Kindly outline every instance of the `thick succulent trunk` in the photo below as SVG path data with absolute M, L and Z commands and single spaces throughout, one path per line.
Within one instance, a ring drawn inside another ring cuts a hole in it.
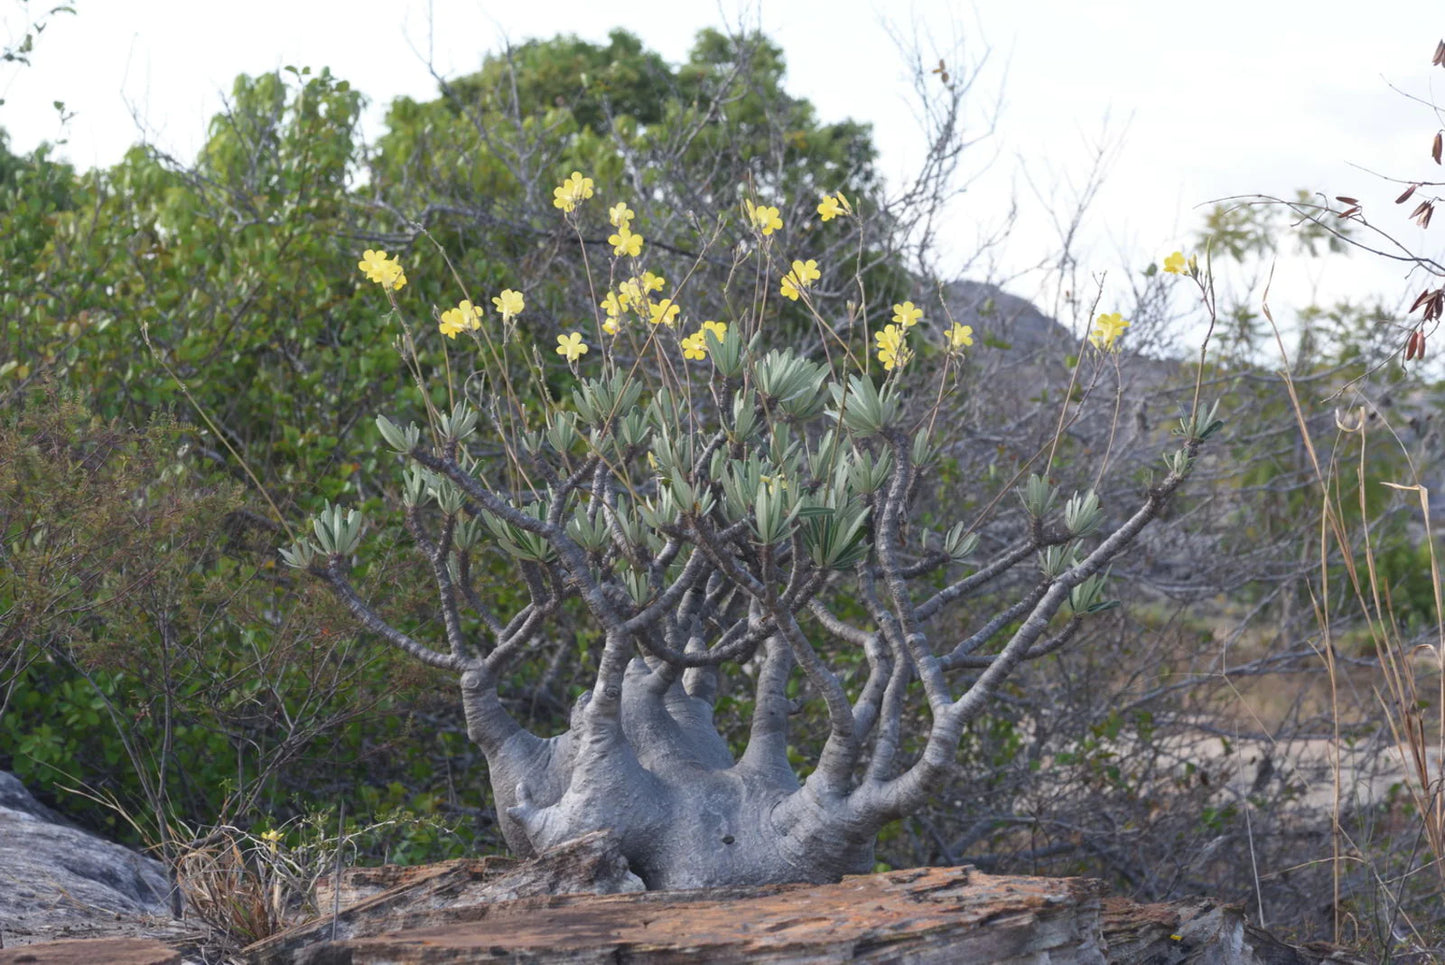
M 653 668 L 635 658 L 624 675 L 616 713 L 588 694 L 578 701 L 568 733 L 544 741 L 516 728 L 499 740 L 490 707 L 497 700 L 490 688 L 463 686 L 472 734 L 487 755 L 503 834 L 513 851 L 526 856 L 595 830 L 615 834 L 632 869 L 650 889 L 678 889 L 785 882 L 825 882 L 872 869 L 877 823 L 857 821 L 844 802 L 823 800 L 815 789 L 800 785 L 786 759 L 786 740 L 771 727 L 756 727 L 747 752 L 736 763 L 713 723 L 711 695 L 707 671 L 679 675 L 664 665 Z

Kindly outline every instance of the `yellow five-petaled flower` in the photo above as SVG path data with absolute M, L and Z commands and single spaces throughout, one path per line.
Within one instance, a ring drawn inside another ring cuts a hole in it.
M 838 216 L 852 213 L 852 207 L 841 191 L 835 194 L 825 195 L 817 207 L 817 211 L 822 221 L 827 222 Z
M 364 251 L 362 260 L 358 264 L 358 268 L 365 273 L 369 280 L 379 284 L 386 290 L 397 290 L 407 284 L 403 269 L 398 260 L 389 258 L 384 250 L 373 250 L 369 249 Z
M 1102 350 L 1112 350 L 1117 339 L 1130 324 L 1128 321 L 1123 320 L 1120 313 L 1101 313 L 1096 318 L 1094 327 L 1089 337 L 1090 343 L 1096 348 Z
M 692 360 L 700 360 L 706 358 L 706 341 L 704 332 L 702 330 L 685 337 L 681 341 L 681 345 L 685 359 Z
M 745 199 L 744 204 L 747 217 L 750 226 L 764 236 L 772 235 L 773 231 L 783 228 L 778 207 L 756 205 L 749 199 Z
M 944 332 L 949 350 L 954 351 L 973 345 L 974 341 L 972 327 L 956 323 L 950 328 Z
M 612 226 L 619 228 L 629 228 L 635 214 L 625 202 L 618 202 L 609 209 L 609 221 Z
M 641 234 L 632 232 L 626 224 L 620 226 L 617 232 L 609 236 L 608 242 L 613 245 L 613 251 L 615 256 L 624 256 L 637 257 L 640 253 L 644 240 Z
M 442 313 L 439 328 L 440 332 L 454 340 L 458 333 L 465 331 L 475 331 L 481 327 L 480 311 L 469 301 L 463 300 L 457 308 L 450 309 Z
M 912 352 L 905 345 L 905 330 L 897 325 L 888 325 L 881 331 L 874 334 L 877 345 L 877 357 L 886 372 L 903 366 L 910 360 Z
M 910 300 L 893 306 L 894 313 L 892 321 L 906 329 L 912 327 L 922 318 L 923 312 L 921 308 L 916 308 Z
M 700 360 L 705 358 L 707 354 L 707 333 L 711 332 L 720 343 L 726 337 L 727 325 L 721 322 L 710 320 L 702 323 L 698 331 L 682 339 L 681 344 L 685 358 L 691 360 Z
M 781 294 L 791 300 L 798 300 L 802 290 L 810 287 L 812 282 L 820 278 L 822 273 L 818 270 L 816 260 L 811 260 L 806 261 L 796 260 L 792 262 L 791 271 L 781 279 Z
M 492 298 L 492 302 L 503 319 L 504 323 L 509 323 L 524 310 L 525 305 L 522 293 L 509 289 L 504 289 L 499 295 Z
M 554 190 L 554 206 L 568 213 L 572 213 L 581 202 L 592 197 L 594 192 L 594 183 L 592 179 L 584 176 L 579 172 L 575 171 Z
M 1172 274 L 1181 275 L 1187 273 L 1187 260 L 1181 251 L 1175 251 L 1165 258 L 1163 264 L 1163 271 Z
M 680 311 L 680 307 L 671 299 L 663 299 L 651 306 L 649 314 L 651 324 L 656 325 L 661 324 L 671 327 L 675 324 L 676 318 Z
M 568 363 L 573 363 L 589 351 L 589 346 L 584 342 L 581 334 L 575 331 L 565 335 L 558 335 L 556 352 L 564 357 Z

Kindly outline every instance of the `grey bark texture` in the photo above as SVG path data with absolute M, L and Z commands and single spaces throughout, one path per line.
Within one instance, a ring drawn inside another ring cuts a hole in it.
M 1249 924 L 1237 908 L 1206 900 L 1149 905 L 1104 896 L 1101 884 L 1090 880 L 991 876 L 966 868 L 935 868 L 852 877 L 831 885 L 774 885 L 674 892 L 561 894 L 515 893 L 518 880 L 566 882 L 573 872 L 546 873 L 549 864 L 569 870 L 618 853 L 606 835 L 595 835 L 530 861 L 492 866 L 493 859 L 451 862 L 428 868 L 352 869 L 342 880 L 343 910 L 335 923 L 328 915 L 251 946 L 243 952 L 250 965 L 411 965 L 446 962 L 748 962 L 787 963 L 880 962 L 1087 965 L 1136 965 L 1195 962 L 1216 965 L 1315 965 L 1358 961 L 1337 948 L 1309 950 L 1284 944 Z

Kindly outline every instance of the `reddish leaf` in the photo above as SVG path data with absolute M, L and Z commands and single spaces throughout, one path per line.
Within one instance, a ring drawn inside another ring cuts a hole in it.
M 1441 164 L 1442 156 L 1442 133 L 1437 131 L 1434 137 L 1432 147 L 1432 157 L 1436 164 Z
M 1419 184 L 1411 184 L 1395 201 L 1396 205 L 1403 203 L 1410 198 L 1419 186 Z

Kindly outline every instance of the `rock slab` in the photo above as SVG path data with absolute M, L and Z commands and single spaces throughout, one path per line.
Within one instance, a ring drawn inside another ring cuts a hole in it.
M 39 803 L 13 775 L 0 770 L 0 947 L 8 948 L 56 938 L 83 937 L 110 933 L 117 921 L 154 917 L 170 920 L 169 881 L 162 864 L 72 825 Z

